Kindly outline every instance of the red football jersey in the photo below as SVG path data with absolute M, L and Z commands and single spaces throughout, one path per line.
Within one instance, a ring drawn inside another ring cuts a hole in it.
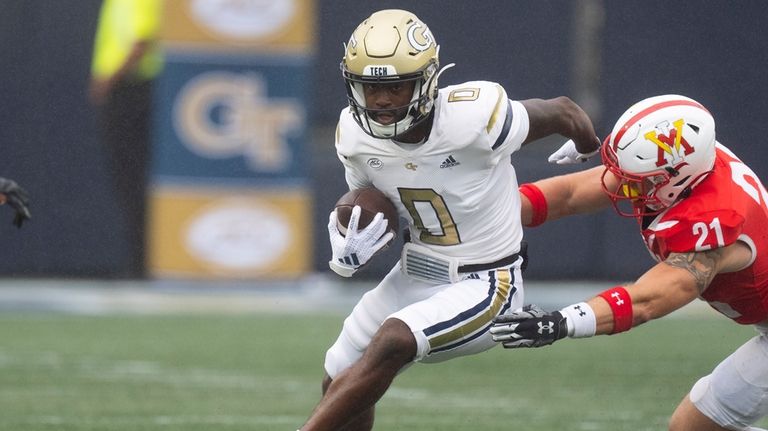
M 713 172 L 692 190 L 691 195 L 657 216 L 642 232 L 649 251 L 660 261 L 666 259 L 671 252 L 693 252 L 704 251 L 726 246 L 740 239 L 752 248 L 754 260 L 751 265 L 737 272 L 720 274 L 716 276 L 701 297 L 721 313 L 742 324 L 756 323 L 768 320 L 768 193 L 755 174 L 747 166 L 725 147 L 718 144 Z

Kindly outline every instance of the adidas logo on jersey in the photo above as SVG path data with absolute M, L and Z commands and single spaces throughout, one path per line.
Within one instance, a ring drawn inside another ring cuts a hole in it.
M 440 166 L 441 169 L 446 168 L 454 167 L 455 166 L 460 165 L 460 162 L 456 161 L 452 155 L 451 155 L 443 161 Z

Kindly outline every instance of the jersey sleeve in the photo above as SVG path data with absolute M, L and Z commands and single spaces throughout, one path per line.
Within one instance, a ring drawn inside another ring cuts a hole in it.
M 663 249 L 670 253 L 700 252 L 728 246 L 736 242 L 743 231 L 744 217 L 732 210 L 723 209 L 701 213 L 694 217 L 680 220 L 669 228 L 657 231 L 655 239 Z
M 529 118 L 527 112 L 521 102 L 509 100 L 505 91 L 498 83 L 496 86 L 496 103 L 488 121 L 486 128 L 488 132 L 492 150 L 501 156 L 507 156 L 520 149 L 529 132 Z
M 348 153 L 345 149 L 346 148 L 341 142 L 342 132 L 343 134 L 342 120 L 337 125 L 335 136 L 335 145 L 337 152 L 337 156 L 344 167 L 345 173 L 345 179 L 349 189 L 351 190 L 365 187 L 370 185 L 371 181 L 359 166 L 353 162 L 353 155 Z
M 340 154 L 339 157 L 343 164 L 345 168 L 345 179 L 350 190 L 366 187 L 371 185 L 370 181 L 363 175 L 361 171 L 356 168 L 350 161 Z

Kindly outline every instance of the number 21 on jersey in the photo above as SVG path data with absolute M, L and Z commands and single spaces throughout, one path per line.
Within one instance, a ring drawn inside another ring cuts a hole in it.
M 730 162 L 732 177 L 733 182 L 737 185 L 752 199 L 759 205 L 764 208 L 768 208 L 768 193 L 755 174 L 752 170 L 740 161 L 736 160 Z M 702 222 L 698 222 L 693 225 L 693 234 L 698 237 L 695 247 L 696 251 L 704 251 L 709 250 L 713 247 L 709 243 L 708 238 L 710 234 L 714 234 L 716 239 L 717 247 L 724 247 L 724 240 L 719 218 L 715 217 L 709 224 Z

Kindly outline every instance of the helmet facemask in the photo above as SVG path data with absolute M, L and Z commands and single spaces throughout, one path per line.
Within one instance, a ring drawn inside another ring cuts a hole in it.
M 605 167 L 601 180 L 603 189 L 611 200 L 616 212 L 624 217 L 638 217 L 658 214 L 669 206 L 659 196 L 659 192 L 670 183 L 670 174 L 666 172 L 661 172 L 638 175 L 633 175 L 621 170 L 617 162 L 615 154 L 608 145 L 602 145 L 601 153 Z M 612 173 L 619 181 L 615 187 L 609 187 L 606 183 L 606 177 Z
M 348 102 L 355 120 L 366 133 L 375 138 L 390 139 L 403 134 L 427 119 L 432 111 L 436 94 L 430 93 L 430 89 L 436 89 L 436 85 L 431 85 L 437 78 L 435 73 L 437 66 L 436 62 L 428 65 L 425 70 L 411 74 L 386 78 L 379 77 L 375 78 L 352 74 L 341 65 L 346 85 Z M 367 107 L 363 87 L 366 84 L 382 85 L 413 82 L 413 92 L 410 100 L 407 105 L 380 109 Z M 375 120 L 378 112 L 393 112 L 397 120 L 391 124 L 381 124 Z

